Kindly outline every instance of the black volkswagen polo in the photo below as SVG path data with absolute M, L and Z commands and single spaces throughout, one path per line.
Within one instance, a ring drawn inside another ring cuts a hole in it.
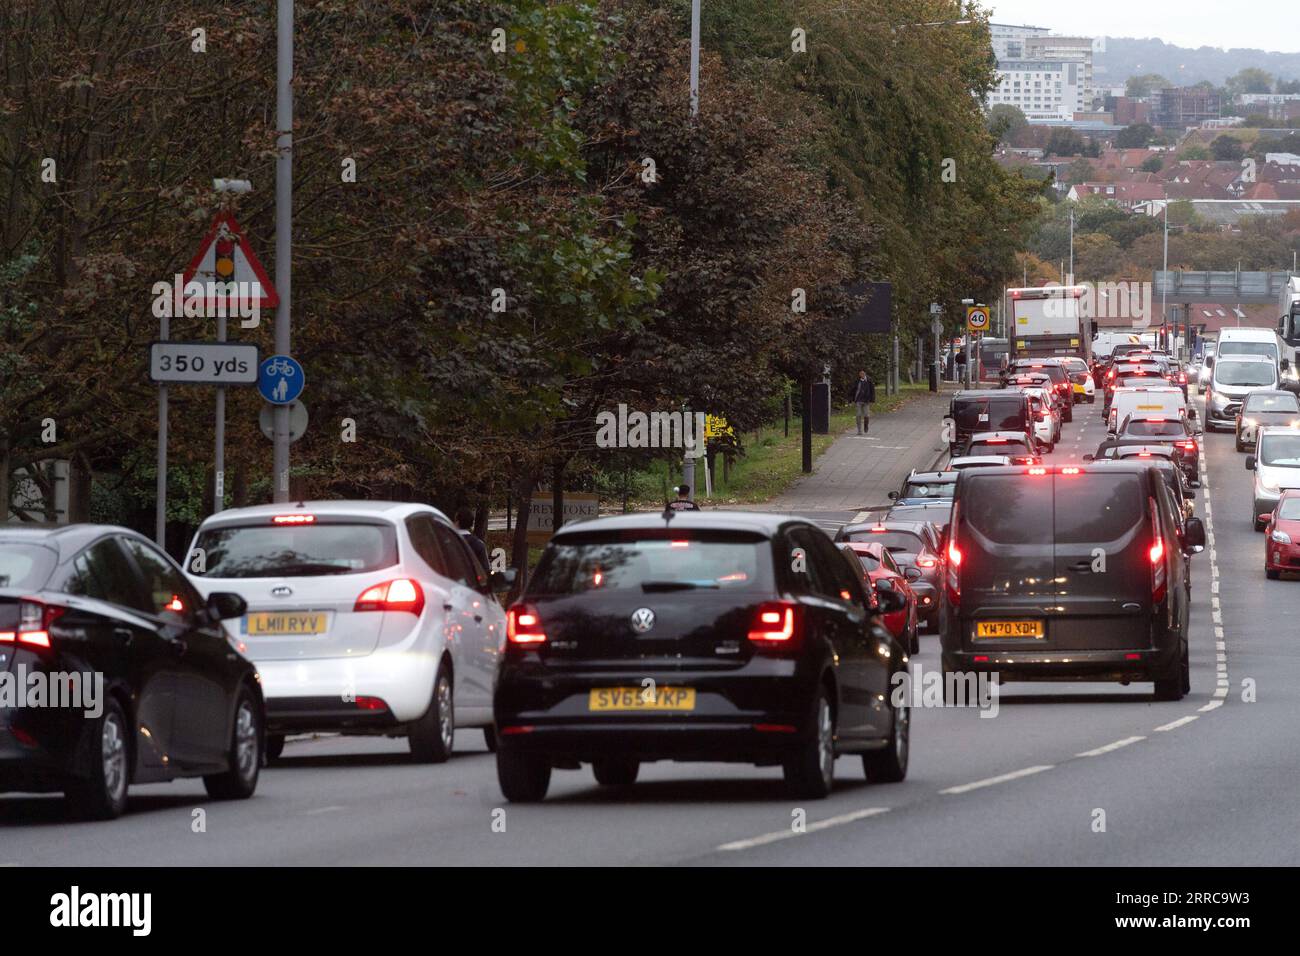
M 738 512 L 680 513 L 625 515 L 569 525 L 553 536 L 522 598 L 509 609 L 506 647 L 498 673 L 494 702 L 499 782 L 510 801 L 543 800 L 554 768 L 573 769 L 591 762 L 598 784 L 630 785 L 645 761 L 724 761 L 783 767 L 786 781 L 800 794 L 817 799 L 831 792 L 836 755 L 860 754 L 869 780 L 898 781 L 906 774 L 909 737 L 908 710 L 893 707 L 894 675 L 907 670 L 907 655 L 871 614 L 861 574 L 815 525 L 785 516 Z M 880 595 L 880 612 L 887 612 L 899 595 Z
M 219 621 L 244 613 L 244 599 L 232 594 L 213 594 L 205 603 L 174 562 L 145 538 L 124 528 L 96 525 L 74 525 L 52 528 L 0 530 L 0 791 L 64 792 L 77 815 L 108 819 L 124 812 L 129 784 L 201 776 L 210 795 L 219 798 L 245 798 L 255 791 L 263 744 L 263 701 L 254 667 L 227 638 Z

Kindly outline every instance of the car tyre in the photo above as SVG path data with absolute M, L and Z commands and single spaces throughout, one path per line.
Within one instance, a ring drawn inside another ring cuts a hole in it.
M 515 803 L 531 803 L 543 801 L 549 787 L 552 769 L 545 759 L 533 755 L 513 752 L 507 748 L 500 748 L 496 754 L 498 780 L 503 794 L 508 801 Z
M 1188 644 L 1182 642 L 1180 660 L 1171 677 L 1155 679 L 1155 698 L 1159 701 L 1179 701 L 1190 692 L 1190 666 Z
M 497 751 L 498 742 L 495 725 L 487 725 L 483 729 L 485 743 L 488 753 L 494 753 Z
M 613 787 L 631 786 L 636 781 L 639 770 L 640 762 L 636 760 L 615 758 L 593 762 L 592 766 L 595 779 L 600 786 Z
M 241 687 L 236 699 L 235 714 L 231 730 L 231 745 L 228 754 L 228 766 L 226 772 L 204 776 L 203 781 L 208 794 L 215 799 L 227 800 L 248 799 L 255 792 L 261 768 L 262 724 L 261 714 L 254 697 L 247 687 Z
M 282 734 L 269 734 L 266 736 L 265 753 L 268 763 L 277 761 L 282 756 L 286 741 L 286 735 Z
M 826 687 L 821 685 L 817 691 L 810 711 L 811 725 L 805 740 L 801 742 L 797 752 L 785 761 L 783 769 L 786 782 L 795 796 L 811 799 L 822 799 L 828 796 L 833 788 L 835 756 L 834 751 L 834 717 Z
M 865 777 L 869 782 L 878 783 L 901 782 L 906 776 L 910 751 L 910 708 L 906 707 L 893 709 L 892 725 L 887 747 L 881 750 L 864 753 L 862 759 Z
M 1278 580 L 1280 577 L 1280 571 L 1273 569 L 1266 569 L 1266 575 L 1267 579 L 1272 580 Z
M 119 702 L 111 695 L 106 701 L 99 719 L 87 722 L 87 737 L 91 752 L 88 764 L 89 775 L 70 783 L 65 791 L 65 797 L 74 816 L 89 820 L 117 819 L 125 811 L 134 750 L 125 713 Z
M 424 715 L 415 722 L 408 735 L 408 744 L 412 755 L 419 763 L 444 763 L 450 758 L 454 744 L 454 715 L 452 678 L 444 664 L 439 666 L 429 707 Z

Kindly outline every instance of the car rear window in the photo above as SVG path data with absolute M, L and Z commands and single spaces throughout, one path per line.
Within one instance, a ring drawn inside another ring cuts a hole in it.
M 901 497 L 906 498 L 946 499 L 952 498 L 955 488 L 955 478 L 941 481 L 910 481 L 905 484 Z
M 1015 428 L 1023 424 L 1025 417 L 1022 397 L 1017 394 L 1003 398 L 991 397 L 964 401 L 958 404 L 954 418 L 959 428 L 965 431 L 995 431 Z
M 37 589 L 43 586 L 55 566 L 57 556 L 54 551 L 44 546 L 10 542 L 0 542 L 0 587 Z
M 1090 473 L 1077 476 L 1059 476 L 1056 480 L 1055 535 L 1059 544 L 1082 544 L 1113 541 L 1127 534 L 1136 525 L 1146 520 L 1144 482 L 1140 474 L 1121 474 Z
M 1130 422 L 1124 432 L 1124 437 L 1185 437 L 1188 432 L 1182 421 L 1166 420 L 1135 420 Z
M 321 575 L 363 573 L 395 565 L 398 561 L 396 533 L 393 525 L 361 522 L 324 522 L 298 525 L 259 524 L 208 528 L 200 532 L 196 545 L 203 550 L 203 569 L 188 568 L 193 575 L 211 578 L 304 577 Z
M 773 588 L 772 549 L 769 539 L 748 536 L 732 539 L 705 539 L 683 535 L 680 539 L 626 537 L 552 542 L 545 552 L 527 589 L 529 595 L 571 595 L 585 592 L 639 589 L 646 592 L 704 589 L 715 590 L 769 590 Z
M 875 543 L 881 545 L 888 551 L 895 553 L 919 553 L 924 546 L 921 536 L 909 532 L 893 531 L 874 532 L 868 531 L 852 532 L 847 538 L 851 541 Z
M 1032 476 L 1019 474 L 1001 475 L 987 475 L 974 472 L 971 482 L 964 487 L 960 501 L 961 523 L 994 543 L 1007 545 L 1050 544 L 1052 540 L 1052 492 L 1051 479 L 1045 476 Z
M 999 442 L 974 442 L 969 446 L 968 453 L 973 456 L 978 455 L 991 455 L 1026 456 L 1031 454 L 1029 449 L 1023 442 L 1001 441 Z

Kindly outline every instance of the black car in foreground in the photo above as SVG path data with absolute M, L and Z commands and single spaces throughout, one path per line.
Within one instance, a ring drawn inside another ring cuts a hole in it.
M 76 814 L 90 818 L 112 818 L 125 811 L 128 785 L 200 776 L 213 798 L 248 798 L 256 789 L 263 746 L 263 701 L 256 672 L 225 635 L 220 621 L 244 613 L 244 599 L 232 594 L 213 594 L 205 603 L 176 564 L 144 537 L 123 528 L 98 525 L 72 525 L 55 528 L 6 528 L 0 531 L 0 791 L 64 792 Z M 34 687 L 46 688 L 40 698 L 31 692 Z
M 633 784 L 642 761 L 734 761 L 783 768 L 787 782 L 800 796 L 822 798 L 832 790 L 835 756 L 861 753 L 868 780 L 899 781 L 906 773 L 909 742 L 908 709 L 893 706 L 894 675 L 907 672 L 907 654 L 871 614 L 860 572 L 816 525 L 788 516 L 733 512 L 669 512 L 618 516 L 568 525 L 554 534 L 520 600 L 509 608 L 507 638 L 494 696 L 498 774 L 503 793 L 511 802 L 543 800 L 554 768 L 575 769 L 589 762 L 600 785 Z M 897 610 L 901 595 L 881 593 L 879 613 Z
M 1150 465 L 1112 461 L 1101 464 L 976 469 L 960 475 L 948 544 L 946 588 L 949 612 L 941 643 L 944 672 L 993 672 L 1008 680 L 1154 681 L 1157 700 L 1180 700 L 1190 689 L 1188 634 L 1190 601 L 1185 557 L 1204 548 L 1205 530 L 1198 518 L 1180 516 L 1165 479 Z

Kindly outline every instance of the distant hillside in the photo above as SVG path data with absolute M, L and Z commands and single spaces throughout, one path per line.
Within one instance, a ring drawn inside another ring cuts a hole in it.
M 1122 85 L 1130 76 L 1157 73 L 1180 85 L 1191 85 L 1206 79 L 1220 86 L 1232 75 L 1247 67 L 1261 68 L 1284 80 L 1300 78 L 1300 53 L 1273 53 L 1252 49 L 1237 49 L 1225 50 L 1213 47 L 1187 48 L 1175 46 L 1153 38 L 1140 39 L 1106 37 L 1105 52 L 1095 55 L 1096 82 L 1099 86 Z

